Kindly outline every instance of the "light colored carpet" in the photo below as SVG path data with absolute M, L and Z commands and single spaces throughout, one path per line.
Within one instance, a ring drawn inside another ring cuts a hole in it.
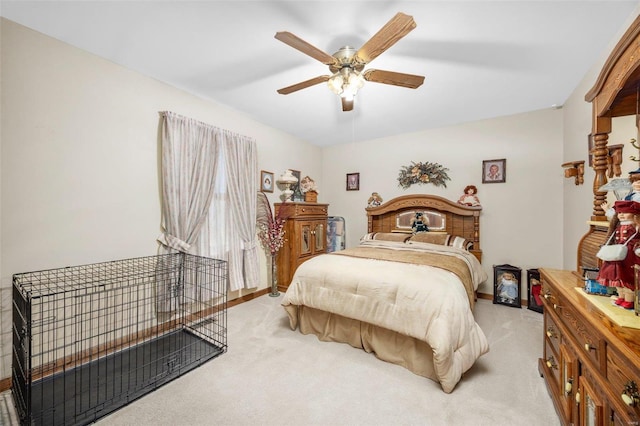
M 378 360 L 375 356 L 344 344 L 321 342 L 314 336 L 306 336 L 291 330 L 279 298 L 264 296 L 228 309 L 228 352 L 97 422 L 98 426 L 125 425 L 442 425 L 560 425 L 543 380 L 537 372 L 537 358 L 541 356 L 543 330 L 542 315 L 533 311 L 492 304 L 489 300 L 478 300 L 475 313 L 478 322 L 487 336 L 491 349 L 466 373 L 452 394 L 445 394 L 437 383 L 416 375 L 401 367 Z

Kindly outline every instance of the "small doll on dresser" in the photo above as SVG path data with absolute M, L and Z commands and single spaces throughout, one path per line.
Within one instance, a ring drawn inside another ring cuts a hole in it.
M 640 223 L 640 203 L 635 201 L 624 200 L 616 201 L 613 207 L 616 214 L 611 218 L 606 245 L 612 244 L 627 245 L 627 250 L 625 258 L 620 260 L 604 260 L 600 268 L 596 281 L 604 286 L 616 288 L 618 296 L 613 298 L 615 304 L 627 309 L 634 309 L 634 265 L 640 262 L 640 234 L 638 230 Z

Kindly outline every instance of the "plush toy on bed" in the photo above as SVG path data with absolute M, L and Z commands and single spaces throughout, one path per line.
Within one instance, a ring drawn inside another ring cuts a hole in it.
M 420 212 L 416 212 L 415 216 L 412 220 L 412 230 L 413 234 L 419 233 L 422 232 L 427 232 L 429 231 L 428 226 L 428 219 Z

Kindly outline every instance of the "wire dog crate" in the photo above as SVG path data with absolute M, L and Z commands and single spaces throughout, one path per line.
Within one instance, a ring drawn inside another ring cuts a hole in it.
M 227 264 L 223 261 L 181 253 L 175 253 L 19 274 L 13 275 L 13 336 L 12 391 L 21 425 L 83 425 L 94 421 L 227 351 Z

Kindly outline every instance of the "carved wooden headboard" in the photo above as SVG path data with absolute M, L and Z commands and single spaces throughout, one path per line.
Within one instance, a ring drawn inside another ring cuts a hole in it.
M 435 219 L 439 221 L 438 216 L 444 221 L 433 230 L 442 231 L 454 236 L 459 236 L 473 242 L 473 247 L 470 251 L 481 261 L 482 251 L 480 245 L 480 225 L 479 218 L 482 207 L 468 207 L 435 195 L 421 194 L 416 194 L 397 197 L 377 207 L 370 207 L 366 209 L 368 220 L 368 232 L 402 232 L 407 230 L 403 222 L 404 217 L 410 216 L 412 212 L 432 212 Z
M 621 116 L 636 115 L 638 111 L 638 97 L 640 90 L 640 15 L 635 20 L 616 45 L 603 67 L 594 86 L 585 96 L 585 101 L 592 103 L 592 131 L 594 146 L 592 151 L 595 174 L 593 185 L 593 209 L 589 230 L 580 241 L 577 252 L 577 271 L 582 275 L 582 267 L 598 267 L 598 259 L 594 256 L 601 244 L 605 243 L 607 231 L 607 219 L 600 205 L 607 200 L 607 191 L 599 191 L 600 187 L 607 183 L 608 156 L 609 152 L 607 145 L 609 134 L 612 130 L 612 118 Z

